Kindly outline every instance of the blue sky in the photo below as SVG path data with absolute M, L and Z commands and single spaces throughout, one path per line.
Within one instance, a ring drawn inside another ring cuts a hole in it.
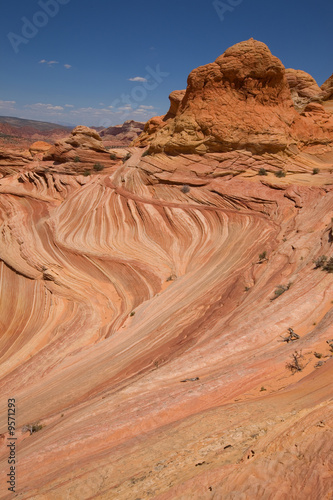
M 1 5 L 0 28 L 0 53 L 2 72 L 0 83 L 0 114 L 73 125 L 80 124 L 100 126 L 114 125 L 129 119 L 145 121 L 152 116 L 164 114 L 169 106 L 168 95 L 173 90 L 186 88 L 187 77 L 192 69 L 213 61 L 230 46 L 251 37 L 266 43 L 274 55 L 280 58 L 285 66 L 308 71 L 320 85 L 333 73 L 332 49 L 333 45 L 333 2 L 329 0 L 220 0 L 218 10 L 212 0 L 128 0 L 121 2 L 110 0 L 12 0 Z

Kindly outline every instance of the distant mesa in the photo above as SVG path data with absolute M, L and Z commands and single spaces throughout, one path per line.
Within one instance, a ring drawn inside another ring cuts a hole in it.
M 112 126 L 99 130 L 101 136 L 105 145 L 108 146 L 122 146 L 126 147 L 133 141 L 137 139 L 143 131 L 145 124 L 141 122 L 138 122 L 133 120 L 129 120 L 120 125 Z
M 332 143 L 333 119 L 320 104 L 321 99 L 328 96 L 332 87 L 332 77 L 324 84 L 324 88 L 320 89 L 313 78 L 304 71 L 286 70 L 280 60 L 272 54 L 264 43 L 252 39 L 234 45 L 212 63 L 194 69 L 189 75 L 186 90 L 170 94 L 170 109 L 165 116 L 153 118 L 147 122 L 143 133 L 133 145 L 143 146 L 150 145 L 150 152 L 164 152 L 168 154 L 190 153 L 225 152 L 237 149 L 242 149 L 257 153 L 286 151 L 291 147 L 309 146 L 313 143 L 326 145 Z M 314 101 L 319 103 L 316 108 L 308 108 L 305 115 L 300 115 L 307 105 Z M 318 117 L 319 105 L 321 118 Z

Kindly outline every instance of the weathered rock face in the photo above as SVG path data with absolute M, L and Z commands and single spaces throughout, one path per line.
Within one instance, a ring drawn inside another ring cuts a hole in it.
M 30 153 L 34 155 L 35 154 L 45 153 L 49 151 L 51 149 L 52 145 L 43 141 L 37 141 L 33 143 L 29 148 Z
M 186 90 L 177 90 L 172 92 L 169 96 L 170 106 L 169 110 L 166 115 L 153 117 L 146 122 L 143 133 L 136 139 L 132 142 L 133 146 L 144 147 L 148 145 L 151 137 L 154 134 L 165 126 L 169 120 L 175 117 L 178 111 L 180 105 L 184 97 Z
M 8 149 L 0 149 L 0 167 L 22 167 L 28 164 L 32 159 L 31 155 L 29 151 L 25 152 L 21 152 L 15 151 Z
M 313 133 L 319 142 L 326 144 L 331 141 L 330 137 L 333 122 L 320 123 L 308 115 L 307 121 L 300 117 L 294 107 L 290 87 L 297 96 L 303 93 L 311 95 L 320 90 L 310 76 L 305 78 L 304 74 L 289 72 L 289 85 L 283 64 L 273 56 L 265 44 L 252 39 L 231 47 L 213 63 L 197 68 L 189 75 L 187 90 L 178 107 L 175 117 L 170 119 L 160 130 L 140 137 L 136 144 L 140 145 L 140 139 L 150 144 L 150 152 L 164 151 L 171 154 L 196 152 L 200 153 L 238 149 L 246 149 L 253 152 L 272 152 L 283 151 L 300 142 L 309 145 Z
M 321 87 L 321 89 L 324 93 L 324 98 L 325 100 L 329 100 L 333 99 L 333 74 L 328 78 Z
M 291 91 L 291 96 L 293 100 L 296 110 L 303 110 L 308 103 L 312 101 L 318 101 L 322 99 L 323 95 L 322 91 L 313 77 L 304 71 L 291 69 L 286 69 L 286 76 L 289 87 Z
M 50 148 L 44 156 L 44 160 L 49 161 L 56 161 L 62 163 L 73 161 L 80 163 L 91 163 L 95 161 L 106 161 L 110 160 L 110 155 L 106 150 L 100 135 L 96 131 L 85 126 L 77 126 L 72 132 L 69 137 L 56 143 L 53 147 Z

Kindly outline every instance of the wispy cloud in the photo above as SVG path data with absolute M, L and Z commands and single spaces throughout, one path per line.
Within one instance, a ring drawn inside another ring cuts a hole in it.
M 150 110 L 154 109 L 154 106 L 148 105 L 149 106 L 143 105 L 141 105 L 138 107 L 144 110 Z
M 132 78 L 130 78 L 127 80 L 134 82 L 147 82 L 148 80 L 146 78 L 138 76 Z
M 8 101 L 0 100 L 0 109 L 4 109 L 11 110 L 15 108 L 16 101 Z
M 70 69 L 72 66 L 69 64 L 64 64 L 64 66 L 66 69 Z
M 59 62 L 54 60 L 48 61 L 44 59 L 43 59 L 39 61 L 39 64 L 46 64 L 50 66 L 54 65 L 55 64 L 59 64 Z
M 33 111 L 39 111 L 56 112 L 56 113 L 60 112 L 64 110 L 64 107 L 56 105 L 41 103 L 33 103 L 35 104 L 25 105 L 24 107 Z

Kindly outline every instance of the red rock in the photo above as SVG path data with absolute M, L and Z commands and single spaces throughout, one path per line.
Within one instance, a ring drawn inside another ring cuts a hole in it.
M 333 73 L 323 84 L 321 87 L 321 89 L 324 93 L 324 98 L 325 100 L 329 100 L 333 99 Z
M 331 134 L 333 122 L 320 123 L 309 115 L 307 124 L 298 114 L 294 108 L 285 69 L 281 62 L 271 54 L 266 45 L 252 39 L 238 44 L 229 49 L 213 63 L 197 68 L 189 75 L 186 93 L 178 107 L 175 117 L 170 119 L 163 128 L 147 129 L 147 134 L 140 137 L 136 144 L 149 143 L 151 152 L 163 151 L 170 154 L 195 152 L 200 153 L 238 149 L 245 149 L 258 153 L 283 151 L 301 142 L 307 145 L 316 137 L 315 142 L 325 144 L 332 141 Z M 319 88 L 311 77 L 302 72 L 289 71 L 289 80 L 294 92 L 309 95 L 315 95 Z
M 169 119 L 174 118 L 176 115 L 183 98 L 185 94 L 185 90 L 178 90 L 173 92 L 169 95 L 170 105 L 169 110 L 166 115 L 153 117 L 146 122 L 143 133 L 136 139 L 132 142 L 133 146 L 144 147 L 148 145 L 151 137 L 155 133 L 166 125 Z
M 30 147 L 29 150 L 31 153 L 32 154 L 44 153 L 48 151 L 52 146 L 51 144 L 41 141 L 36 141 L 38 142 L 34 142 Z
M 287 81 L 291 91 L 291 95 L 296 109 L 301 111 L 310 101 L 317 100 L 317 101 L 321 99 L 323 95 L 322 91 L 313 77 L 304 71 L 291 69 L 286 69 L 286 75 Z
M 54 161 L 62 163 L 71 162 L 76 162 L 77 164 L 86 163 L 91 163 L 99 161 L 108 162 L 110 161 L 110 155 L 106 149 L 100 136 L 96 130 L 83 126 L 77 126 L 68 138 L 60 141 L 50 148 L 44 156 L 44 161 Z

